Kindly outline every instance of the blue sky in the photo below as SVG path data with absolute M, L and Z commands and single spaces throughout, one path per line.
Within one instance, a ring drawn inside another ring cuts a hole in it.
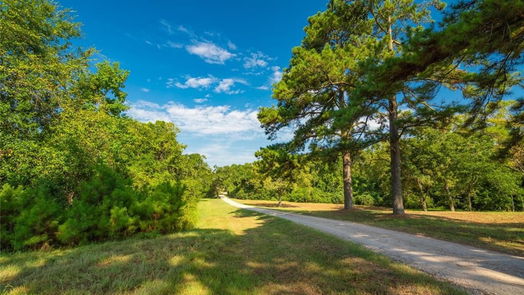
M 328 0 L 254 0 L 250 1 L 232 0 L 123 1 L 77 0 L 59 0 L 60 6 L 72 9 L 77 21 L 82 23 L 83 36 L 74 43 L 83 47 L 94 47 L 99 50 L 98 59 L 120 62 L 122 67 L 130 71 L 126 89 L 130 106 L 129 115 L 141 121 L 151 121 L 162 120 L 174 122 L 180 130 L 179 140 L 187 146 L 186 153 L 199 153 L 205 155 L 209 164 L 219 166 L 254 161 L 254 151 L 269 144 L 256 118 L 257 108 L 275 103 L 271 98 L 271 84 L 278 81 L 291 56 L 291 49 L 300 44 L 308 17 L 325 9 Z M 461 99 L 459 95 L 443 88 L 436 99 Z M 523 95 L 524 91 L 519 88 L 513 97 Z
M 325 9 L 327 0 L 277 0 L 255 1 L 225 0 L 217 1 L 203 0 L 155 1 L 100 1 L 60 0 L 59 4 L 63 7 L 72 9 L 77 21 L 82 23 L 83 36 L 74 43 L 83 47 L 96 47 L 100 52 L 100 58 L 120 62 L 121 66 L 131 72 L 126 87 L 130 108 L 129 115 L 141 121 L 170 120 L 180 128 L 179 140 L 188 146 L 186 152 L 204 154 L 210 165 L 223 165 L 248 162 L 254 160 L 254 152 L 269 143 L 256 118 L 257 107 L 271 105 L 271 84 L 280 78 L 282 69 L 288 64 L 292 47 L 299 45 L 303 35 L 303 28 L 307 23 L 307 17 Z

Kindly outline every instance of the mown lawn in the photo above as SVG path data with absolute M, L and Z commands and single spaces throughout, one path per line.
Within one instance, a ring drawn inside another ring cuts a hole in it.
M 235 200 L 242 203 L 283 210 L 320 217 L 351 221 L 426 236 L 501 252 L 524 257 L 524 212 L 466 212 L 432 211 L 427 212 L 408 210 L 405 217 L 394 217 L 389 209 L 364 207 L 358 206 L 355 210 L 346 211 L 342 209 L 342 205 L 334 204 L 326 204 L 304 203 L 284 202 L 282 207 L 276 208 L 276 201 L 246 200 Z
M 219 200 L 204 200 L 199 205 L 200 221 L 198 227 L 192 231 L 146 239 L 135 239 L 45 252 L 41 251 L 0 255 L 0 291 L 5 294 L 240 294 L 464 294 L 461 290 L 456 289 L 447 283 L 441 282 L 421 272 L 373 253 L 361 247 L 283 220 L 233 208 Z

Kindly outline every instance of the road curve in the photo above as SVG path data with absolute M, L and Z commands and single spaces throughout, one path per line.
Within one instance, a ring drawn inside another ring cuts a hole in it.
M 506 294 L 511 295 L 524 294 L 524 257 L 513 256 L 430 238 L 366 225 L 352 222 L 335 220 L 255 207 L 238 203 L 224 196 L 220 196 L 223 201 L 235 207 L 253 211 L 289 220 L 341 238 L 355 242 L 398 261 L 405 263 L 439 278 L 443 279 L 464 287 L 474 294 Z

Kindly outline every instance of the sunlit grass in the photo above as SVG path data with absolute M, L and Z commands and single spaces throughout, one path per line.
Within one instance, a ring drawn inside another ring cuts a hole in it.
M 219 200 L 203 200 L 199 206 L 200 220 L 197 228 L 191 231 L 148 239 L 135 239 L 60 250 L 6 254 L 0 256 L 0 290 L 5 294 L 461 294 L 462 292 L 423 273 L 374 253 L 361 247 L 283 220 L 233 208 Z
M 425 211 L 407 210 L 406 216 L 400 218 L 391 215 L 391 209 L 357 206 L 356 210 L 344 211 L 342 205 L 338 204 L 306 203 L 284 202 L 281 208 L 275 207 L 276 201 L 252 200 L 235 200 L 242 203 L 283 210 L 320 217 L 351 221 L 422 235 L 497 251 L 515 255 L 524 256 L 524 212 L 475 212 Z

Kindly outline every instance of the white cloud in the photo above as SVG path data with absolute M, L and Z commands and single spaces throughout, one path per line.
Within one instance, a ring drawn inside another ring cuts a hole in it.
M 188 150 L 205 156 L 208 163 L 219 166 L 231 165 L 232 163 L 239 164 L 255 161 L 254 151 L 257 149 L 243 148 L 247 142 L 242 140 L 236 141 L 232 141 L 228 139 L 224 140 L 219 140 L 215 139 L 213 142 L 207 143 L 200 147 L 194 148 L 192 146 L 188 146 Z
M 165 45 L 166 46 L 172 48 L 177 48 L 175 49 L 183 48 L 184 46 L 183 44 L 177 43 L 171 41 L 167 41 Z
M 215 88 L 214 91 L 218 93 L 234 94 L 238 94 L 242 92 L 241 90 L 232 90 L 231 88 L 237 83 L 243 84 L 247 84 L 246 80 L 227 78 L 229 79 L 222 79 L 219 83 Z
M 146 88 L 141 88 L 140 90 L 143 92 L 147 93 L 150 92 L 150 89 Z
M 168 34 L 172 35 L 174 32 L 172 26 L 167 20 L 163 19 L 162 19 L 159 21 L 162 26 L 168 33 Z
M 197 55 L 202 58 L 205 62 L 213 64 L 222 64 L 229 59 L 235 56 L 233 53 L 231 53 L 225 49 L 218 46 L 213 43 L 209 42 L 198 42 L 192 45 L 186 46 L 186 50 L 191 54 Z
M 188 77 L 184 83 L 176 82 L 172 78 L 168 79 L 168 81 L 166 84 L 168 88 L 176 87 L 184 89 L 191 88 L 199 89 L 200 88 L 207 88 L 211 85 L 217 81 L 217 79 L 211 76 L 207 77 Z
M 192 33 L 191 31 L 182 25 L 179 25 L 177 28 L 177 30 L 184 33 L 189 34 L 191 35 Z
M 172 102 L 162 105 L 147 101 L 140 101 L 130 104 L 130 108 L 127 112 L 128 115 L 142 122 L 153 122 L 160 120 L 174 123 L 181 131 L 177 139 L 188 145 L 185 153 L 198 153 L 206 156 L 206 161 L 211 165 L 216 165 L 220 166 L 250 162 L 255 160 L 254 153 L 262 146 L 268 145 L 263 129 L 259 127 L 256 110 L 251 109 L 237 110 L 225 105 L 219 106 L 212 106 L 198 105 L 194 107 L 188 107 L 184 105 Z
M 230 50 L 236 50 L 237 48 L 236 43 L 235 45 L 232 41 L 228 41 L 227 45 Z
M 192 100 L 196 103 L 203 103 L 208 101 L 208 99 L 206 98 L 197 98 Z
M 130 116 L 140 121 L 150 122 L 161 121 L 165 121 L 169 122 L 170 120 L 169 116 L 165 113 L 160 112 L 156 111 L 162 107 L 157 104 L 151 102 L 145 101 L 140 101 L 130 105 L 130 109 L 127 111 Z
M 276 83 L 280 81 L 282 78 L 283 73 L 282 72 L 280 68 L 281 67 L 275 66 L 274 65 L 271 69 L 273 72 L 270 77 L 270 83 L 271 85 Z
M 171 78 L 168 78 L 166 82 L 166 86 L 167 88 L 171 88 L 175 87 L 175 83 L 176 83 L 175 79 Z M 158 79 L 161 80 L 161 78 Z
M 263 86 L 256 87 L 256 89 L 261 90 L 269 90 L 269 87 L 265 85 L 261 85 Z
M 257 52 L 255 53 L 251 53 L 249 57 L 245 57 L 243 66 L 247 69 L 258 67 L 260 67 L 264 68 L 268 66 L 268 61 L 271 60 L 270 58 L 261 52 Z
M 148 122 L 153 122 L 159 120 L 172 122 L 184 132 L 199 135 L 233 134 L 254 133 L 262 133 L 257 117 L 257 110 L 234 110 L 229 106 L 197 106 L 193 108 L 187 107 L 181 104 L 170 102 L 164 105 L 160 105 L 145 101 L 140 101 L 132 104 L 128 112 L 130 116 L 138 120 Z
M 234 94 L 238 94 L 244 92 L 238 89 L 234 90 L 235 84 L 242 84 L 246 85 L 248 84 L 245 80 L 241 79 L 231 78 L 219 79 L 214 77 L 210 75 L 211 76 L 205 77 L 190 77 L 186 78 L 185 82 L 179 82 L 172 78 L 167 79 L 166 86 L 167 88 L 171 88 L 175 87 L 183 89 L 193 88 L 194 89 L 206 89 L 214 85 L 214 92 L 219 93 Z M 206 95 L 206 99 L 207 97 L 210 95 Z

